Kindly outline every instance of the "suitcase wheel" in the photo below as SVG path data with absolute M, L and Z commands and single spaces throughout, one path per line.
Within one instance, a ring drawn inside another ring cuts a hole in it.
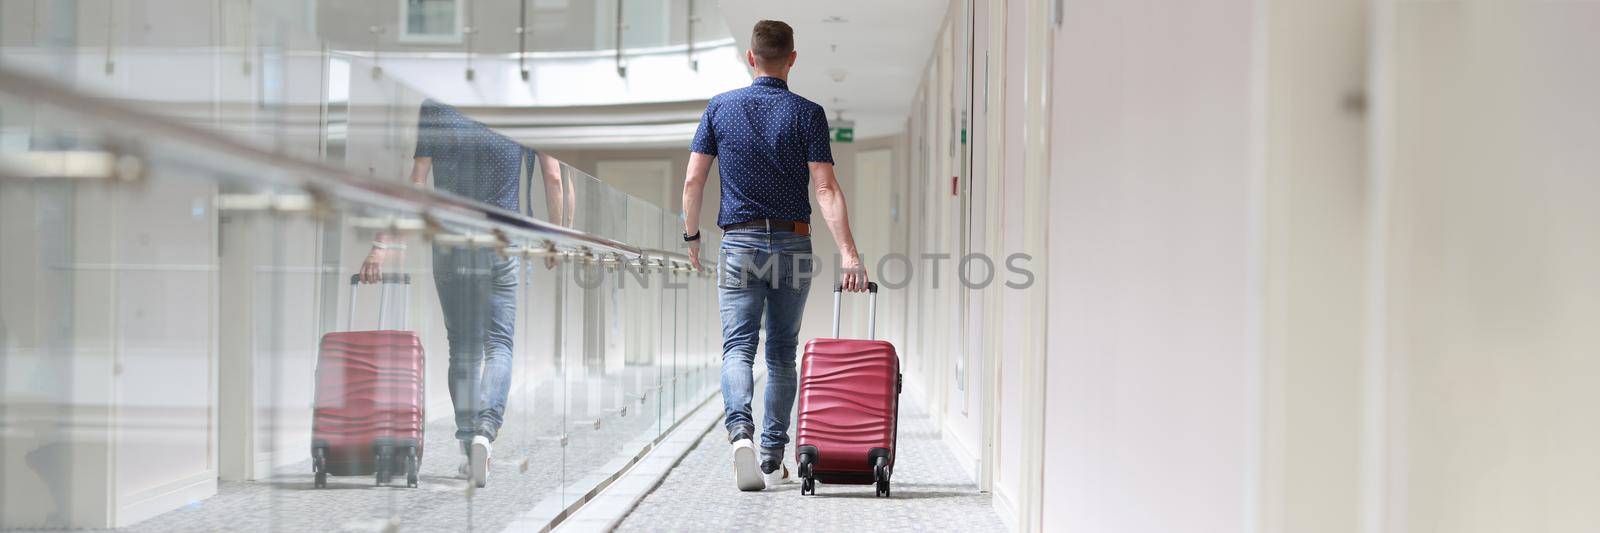
M 379 445 L 375 458 L 376 464 L 375 485 L 380 486 L 389 484 L 393 478 L 393 468 L 394 448 L 390 445 Z
M 325 488 L 327 483 L 326 448 L 322 447 L 316 447 L 313 451 L 314 488 Z
M 890 493 L 890 479 L 891 473 L 888 467 L 888 459 L 886 455 L 876 455 L 874 463 L 874 476 L 876 492 L 876 496 L 881 497 L 889 497 Z
M 814 467 L 816 456 L 816 448 L 813 446 L 801 446 L 797 448 L 798 456 L 798 474 L 802 481 L 801 495 L 815 495 L 815 488 Z
M 811 446 L 802 446 L 798 452 L 797 462 L 798 466 L 799 476 L 803 478 L 810 478 L 814 477 L 814 467 L 816 460 L 815 448 Z
M 410 448 L 409 452 L 406 458 L 405 464 L 407 473 L 407 487 L 414 488 L 418 486 L 418 481 L 419 467 L 417 455 L 415 448 Z

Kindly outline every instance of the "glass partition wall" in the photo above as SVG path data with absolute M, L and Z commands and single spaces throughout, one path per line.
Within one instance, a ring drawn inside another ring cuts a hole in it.
M 83 31 L 70 46 L 47 39 L 53 20 L 89 27 L 94 6 L 131 16 L 114 2 L 8 4 L 0 63 L 0 409 L 0 528 L 125 528 L 156 531 L 240 529 L 322 530 L 343 529 L 500 530 L 514 525 L 540 528 L 605 484 L 713 395 L 717 385 L 716 296 L 712 279 L 681 256 L 678 213 L 631 196 L 385 73 L 370 49 L 341 53 L 316 36 L 341 22 L 267 2 L 212 2 L 224 43 L 140 43 L 139 54 L 115 49 L 137 40 L 126 25 L 111 24 L 106 43 Z M 496 388 L 506 390 L 485 488 L 463 479 L 458 430 L 485 421 Z M 186 48 L 210 59 L 196 62 L 220 83 L 198 95 L 160 81 L 161 58 L 182 70 Z M 400 2 L 437 17 L 455 2 Z M 24 8 L 35 23 L 22 38 L 12 16 Z M 182 2 L 144 2 L 146 8 L 181 14 Z M 644 41 L 683 42 L 682 32 L 669 29 Z M 105 64 L 89 60 L 96 45 L 109 50 Z M 359 443 L 374 432 L 384 435 L 380 446 Z M 673 2 L 668 10 L 681 14 L 691 3 Z M 481 399 L 457 410 L 460 397 Z

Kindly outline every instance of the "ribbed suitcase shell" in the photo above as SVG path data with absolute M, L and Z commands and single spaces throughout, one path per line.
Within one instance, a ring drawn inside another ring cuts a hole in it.
M 815 339 L 807 343 L 801 364 L 796 447 L 815 446 L 818 456 L 813 471 L 817 480 L 826 483 L 853 484 L 873 484 L 873 466 L 869 454 L 874 447 L 889 451 L 888 465 L 892 473 L 897 429 L 899 376 L 898 358 L 892 344 L 883 340 Z
M 379 330 L 329 333 L 322 337 L 317 368 L 313 428 L 313 443 L 325 442 L 328 446 L 327 469 L 331 475 L 367 475 L 376 472 L 375 443 L 385 437 L 400 445 L 416 445 L 419 463 L 423 448 L 425 363 L 423 347 L 417 335 L 411 331 Z

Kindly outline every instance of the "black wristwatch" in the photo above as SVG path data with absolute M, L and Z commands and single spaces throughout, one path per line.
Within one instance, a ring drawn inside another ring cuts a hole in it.
M 701 233 L 697 231 L 694 235 L 690 235 L 686 233 L 683 234 L 683 238 L 684 242 L 691 242 L 699 240 L 701 237 Z

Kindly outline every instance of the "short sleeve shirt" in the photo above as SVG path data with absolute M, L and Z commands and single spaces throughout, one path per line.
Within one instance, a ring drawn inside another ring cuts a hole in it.
M 789 91 L 786 81 L 771 77 L 757 77 L 750 86 L 718 95 L 710 100 L 690 147 L 691 151 L 716 157 L 719 162 L 721 201 L 717 224 L 723 226 L 759 219 L 809 222 L 811 213 L 809 194 L 809 162 L 833 163 L 826 114 L 821 106 Z
M 415 157 L 431 157 L 436 188 L 467 198 L 512 211 L 519 211 L 519 187 L 522 177 L 522 162 L 531 155 L 530 150 L 509 138 L 462 114 L 451 106 L 428 99 L 421 104 Z

